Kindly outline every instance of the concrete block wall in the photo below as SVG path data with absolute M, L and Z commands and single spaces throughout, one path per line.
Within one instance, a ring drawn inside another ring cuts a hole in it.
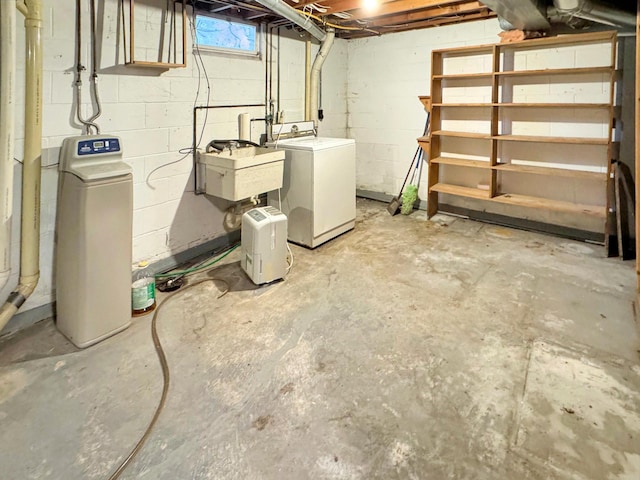
M 227 233 L 223 225 L 224 211 L 229 205 L 226 201 L 193 193 L 192 157 L 178 150 L 190 147 L 192 140 L 192 109 L 194 105 L 259 104 L 265 102 L 265 74 L 264 33 L 262 59 L 201 51 L 211 90 L 208 100 L 205 79 L 196 65 L 192 53 L 191 34 L 187 35 L 187 67 L 163 70 L 124 66 L 124 50 L 122 45 L 119 0 L 98 1 L 99 87 L 104 114 L 98 119 L 102 132 L 121 136 L 125 161 L 131 165 L 134 179 L 133 256 L 135 262 L 160 260 Z M 75 116 L 74 92 L 75 38 L 75 2 L 44 1 L 43 165 L 42 180 L 41 279 L 36 291 L 22 308 L 22 312 L 51 303 L 55 300 L 54 238 L 58 174 L 56 166 L 63 138 L 82 133 Z M 283 28 L 280 42 L 281 106 L 288 121 L 302 120 L 304 115 L 304 81 L 305 37 Z M 323 80 L 325 111 L 330 112 L 320 126 L 320 134 L 344 136 L 346 128 L 346 41 L 337 40 L 326 62 Z M 136 59 L 157 60 L 158 19 L 164 0 L 136 2 Z M 210 139 L 237 138 L 237 115 L 246 111 L 254 118 L 264 117 L 264 107 L 210 110 L 203 129 L 204 115 L 198 116 L 198 136 L 203 147 Z M 22 18 L 18 13 L 16 133 L 16 159 L 23 157 L 24 41 Z M 20 164 L 16 162 L 12 258 L 12 276 L 7 287 L 0 291 L 0 302 L 4 300 L 17 283 L 19 271 Z M 90 63 L 88 1 L 84 1 L 82 63 L 89 69 Z M 93 112 L 89 98 L 88 72 L 84 72 L 82 110 L 85 118 Z M 252 138 L 257 141 L 264 130 L 264 122 L 252 122 Z M 319 48 L 315 43 L 312 48 L 312 59 Z M 274 62 L 277 55 L 274 44 Z
M 348 136 L 356 140 L 357 156 L 357 185 L 358 189 L 397 195 L 417 147 L 416 138 L 422 135 L 426 116 L 417 96 L 430 94 L 431 50 L 497 42 L 500 29 L 496 20 L 488 20 L 455 25 L 353 40 L 348 42 Z M 465 102 L 470 97 L 485 96 L 484 87 L 466 84 L 449 93 Z M 421 198 L 426 198 L 426 180 L 420 189 Z M 476 69 L 477 65 L 468 65 L 463 59 L 459 67 Z M 487 71 L 491 66 L 490 62 L 485 66 Z M 445 68 L 452 68 L 456 65 L 450 64 Z M 426 168 L 422 176 L 426 179 Z

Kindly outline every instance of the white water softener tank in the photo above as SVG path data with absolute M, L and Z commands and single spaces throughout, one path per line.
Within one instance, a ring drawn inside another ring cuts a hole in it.
M 127 328 L 131 321 L 132 208 L 133 200 L 131 167 L 123 161 L 120 139 L 113 136 L 96 135 L 71 137 L 64 140 L 60 155 L 56 239 L 56 274 L 57 328 L 77 346 L 83 348 L 98 342 Z
M 287 263 L 287 217 L 275 207 L 261 207 L 250 210 L 243 215 L 241 233 L 241 266 L 253 282 L 258 285 L 271 282 L 282 278 L 286 275 Z

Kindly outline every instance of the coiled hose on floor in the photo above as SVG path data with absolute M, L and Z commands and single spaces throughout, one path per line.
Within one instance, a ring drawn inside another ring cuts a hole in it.
M 217 298 L 224 296 L 229 290 L 229 284 L 224 280 L 216 278 L 202 280 L 186 286 L 179 290 L 171 293 L 160 303 L 155 311 L 151 325 L 151 332 L 156 353 L 161 366 L 163 378 L 163 387 L 160 399 L 153 416 L 145 431 L 135 446 L 110 477 L 109 480 L 117 480 L 131 462 L 140 451 L 149 437 L 164 407 L 166 400 L 170 384 L 170 371 L 164 350 L 157 332 L 157 321 L 160 313 L 165 305 L 174 297 L 192 288 L 207 282 L 221 282 L 226 285 L 226 289 Z

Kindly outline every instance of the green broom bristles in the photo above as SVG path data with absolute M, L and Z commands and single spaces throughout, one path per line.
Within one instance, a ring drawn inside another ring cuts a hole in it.
M 402 199 L 401 214 L 405 215 L 409 215 L 413 210 L 414 205 L 418 197 L 418 187 L 409 183 L 402 195 Z

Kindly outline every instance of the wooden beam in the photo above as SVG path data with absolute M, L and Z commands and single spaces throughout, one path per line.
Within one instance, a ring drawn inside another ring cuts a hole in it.
M 476 13 L 487 9 L 483 4 L 474 1 L 459 5 L 433 8 L 421 10 L 407 11 L 394 15 L 389 15 L 382 17 L 376 17 L 367 22 L 367 25 L 372 27 L 405 23 L 426 20 L 436 17 L 459 15 L 463 15 L 471 13 Z M 369 18 L 358 14 L 349 19 L 348 21 Z M 363 13 L 361 9 L 359 12 Z
M 447 17 L 435 20 L 428 20 L 417 22 L 407 23 L 403 25 L 398 25 L 391 28 L 390 26 L 384 27 L 377 27 L 380 34 L 399 32 L 446 25 L 486 19 L 492 18 L 496 16 L 494 12 L 488 11 L 484 11 L 486 12 L 474 13 L 461 17 Z M 342 38 L 351 39 L 371 36 L 371 34 L 365 31 L 355 31 L 351 32 L 346 32 L 340 36 Z
M 353 20 L 375 18 L 381 17 L 386 15 L 399 14 L 406 14 L 413 11 L 426 9 L 419 1 L 413 0 L 402 0 L 392 2 L 382 5 L 374 11 L 369 11 L 362 8 L 351 13 L 352 17 L 348 20 Z M 460 13 L 460 14 L 472 11 L 476 11 L 487 8 L 479 2 L 474 1 L 453 5 L 432 7 L 428 9 L 431 17 L 453 15 Z
M 327 1 L 315 0 L 319 3 L 324 6 L 328 7 L 328 14 L 341 12 L 360 9 L 362 8 L 364 0 L 339 0 Z M 415 8 L 426 8 L 440 6 L 444 6 L 461 3 L 462 0 L 413 0 L 413 4 L 416 4 Z M 378 10 L 381 6 L 396 3 L 400 3 L 404 0 L 379 0 L 379 8 L 370 11 L 370 16 L 379 16 Z M 295 4 L 295 8 L 300 8 L 304 5 L 310 3 L 315 3 L 312 1 L 305 1 L 303 4 L 302 0 L 299 4 Z

